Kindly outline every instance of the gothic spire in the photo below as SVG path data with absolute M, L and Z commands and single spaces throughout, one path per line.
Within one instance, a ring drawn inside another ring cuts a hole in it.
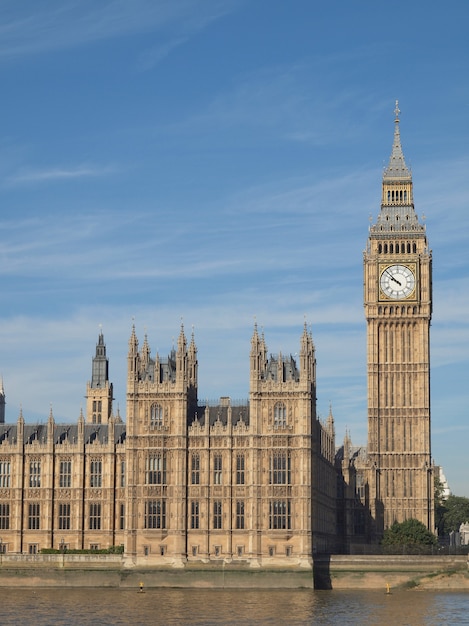
M 398 101 L 396 101 L 394 125 L 394 137 L 392 150 L 388 165 L 383 172 L 381 208 L 376 224 L 370 226 L 370 232 L 382 235 L 402 237 L 404 233 L 407 237 L 411 231 L 413 237 L 420 237 L 425 236 L 425 226 L 419 223 L 418 217 L 415 212 L 413 198 L 413 186 L 411 173 L 405 162 L 401 144 L 399 124 L 400 125 Z
M 411 173 L 406 164 L 405 161 L 402 149 L 400 135 L 400 130 L 399 126 L 400 122 L 399 116 L 400 112 L 398 105 L 398 101 L 396 99 L 396 104 L 394 112 L 395 116 L 394 138 L 391 155 L 388 166 L 384 169 L 383 179 L 390 180 L 397 180 L 402 181 L 407 180 L 411 180 Z
M 137 354 L 138 350 L 138 341 L 136 335 L 135 328 L 135 324 L 132 324 L 132 327 L 131 336 L 129 340 L 129 354 Z
M 109 376 L 109 363 L 106 354 L 106 348 L 102 329 L 100 329 L 100 333 L 98 337 L 98 342 L 96 346 L 96 350 L 95 355 L 92 360 L 92 369 L 91 388 L 104 388 Z

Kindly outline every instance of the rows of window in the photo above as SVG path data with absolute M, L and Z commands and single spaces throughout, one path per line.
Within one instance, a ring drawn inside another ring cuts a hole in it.
M 387 193 L 387 201 L 389 202 L 393 202 L 406 203 L 407 201 L 407 190 L 388 190 Z
M 167 485 L 167 474 L 166 457 L 163 452 L 147 455 L 145 462 L 145 484 L 152 485 Z M 290 456 L 284 452 L 272 454 L 270 461 L 269 484 L 291 484 L 291 465 Z M 100 488 L 103 484 L 103 461 L 99 458 L 92 458 L 89 463 L 89 487 L 94 488 Z M 72 488 L 72 462 L 69 458 L 59 462 L 59 488 Z M 31 460 L 29 464 L 29 487 L 34 488 L 41 486 L 41 460 Z M 200 484 L 201 470 L 201 462 L 199 453 L 193 453 L 191 457 L 190 476 L 191 484 L 196 485 Z M 223 458 L 220 453 L 213 456 L 213 484 L 218 485 L 223 484 Z M 0 461 L 0 487 L 7 488 L 11 486 L 11 466 L 10 461 Z M 235 480 L 237 485 L 245 485 L 245 454 L 237 454 L 236 459 L 236 471 Z M 120 487 L 125 487 L 125 461 L 120 461 L 119 470 L 119 481 Z
M 278 485 L 287 485 L 291 484 L 291 457 L 287 452 L 283 451 L 272 453 L 270 458 L 269 479 L 269 484 Z M 213 484 L 217 485 L 221 485 L 223 481 L 223 456 L 218 454 L 213 457 Z M 191 484 L 196 485 L 200 484 L 200 476 L 201 466 L 200 455 L 194 452 L 191 456 Z M 245 485 L 245 454 L 238 454 L 236 457 L 236 473 L 235 480 L 237 485 Z
M 291 504 L 290 500 L 272 500 L 269 504 L 269 530 L 280 529 L 287 530 L 291 529 Z M 200 529 L 200 504 L 196 499 L 190 502 L 190 529 Z M 213 501 L 213 508 L 212 525 L 213 529 L 223 529 L 222 501 Z M 235 516 L 235 528 L 239 530 L 245 529 L 245 503 L 241 500 L 237 500 L 235 506 L 236 513 Z
M 166 529 L 167 520 L 166 503 L 165 499 L 146 501 L 144 507 L 144 529 Z M 291 529 L 291 505 L 290 500 L 274 500 L 269 502 L 269 529 Z M 88 505 L 88 530 L 102 530 L 102 505 L 98 502 L 93 502 Z M 30 502 L 28 506 L 28 530 L 41 530 L 41 502 Z M 58 530 L 71 530 L 71 503 L 58 503 Z M 218 500 L 213 502 L 212 529 L 223 529 L 223 503 Z M 245 529 L 245 504 L 244 500 L 237 500 L 235 506 L 235 528 L 239 530 Z M 190 529 L 200 529 L 200 502 L 194 499 L 190 504 Z M 10 503 L 0 503 L 0 530 L 10 530 Z M 122 502 L 118 508 L 118 523 L 121 530 L 125 529 L 125 506 Z
M 390 243 L 378 244 L 378 253 L 390 254 L 399 253 L 403 254 L 407 253 L 410 254 L 411 252 L 415 254 L 417 251 L 417 246 L 415 242 L 411 244 L 410 242 L 405 243 L 401 242 L 402 243 L 396 242 L 398 243 Z

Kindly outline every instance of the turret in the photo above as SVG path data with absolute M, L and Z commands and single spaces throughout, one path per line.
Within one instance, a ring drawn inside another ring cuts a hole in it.
M 191 339 L 188 352 L 188 383 L 191 388 L 197 389 L 198 383 L 198 372 L 197 349 L 194 337 L 194 330 L 192 330 Z
M 328 432 L 331 436 L 335 438 L 335 429 L 334 418 L 332 412 L 332 407 L 330 404 L 329 413 L 326 422 L 326 428 Z
M 305 322 L 300 344 L 300 378 L 302 382 L 310 382 L 314 383 L 316 374 L 315 369 L 316 365 L 315 356 L 315 351 L 311 331 L 308 332 L 306 321 Z
M 142 371 L 146 372 L 150 363 L 150 348 L 148 342 L 147 336 L 145 333 L 144 341 L 140 354 L 140 367 Z
M 51 405 L 47 425 L 47 441 L 50 445 L 54 443 L 54 441 L 55 419 L 54 421 L 52 406 Z
M 186 389 L 188 380 L 187 363 L 188 363 L 187 342 L 185 337 L 183 324 L 181 323 L 180 333 L 179 334 L 177 343 L 176 360 L 176 383 L 180 389 L 181 388 Z
M 86 420 L 89 423 L 107 423 L 112 413 L 112 405 L 113 385 L 109 381 L 109 363 L 106 354 L 106 348 L 102 331 L 101 331 L 98 338 L 95 355 L 92 360 L 92 374 L 91 381 L 87 383 L 87 390 L 86 397 L 87 401 Z
M 255 322 L 253 334 L 251 341 L 251 351 L 250 362 L 251 380 L 259 380 L 265 378 L 265 370 L 267 358 L 267 349 L 263 333 L 261 337 L 259 337 L 257 325 L 257 322 Z
M 6 398 L 3 383 L 3 377 L 1 377 L 0 380 L 0 423 L 5 423 L 5 412 Z
M 133 325 L 131 335 L 129 340 L 128 363 L 128 381 L 138 381 L 138 364 L 139 360 L 138 349 L 138 341 L 135 330 L 135 325 Z

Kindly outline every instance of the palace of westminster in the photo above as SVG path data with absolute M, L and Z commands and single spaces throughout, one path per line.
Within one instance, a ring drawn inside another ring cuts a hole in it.
M 129 340 L 125 423 L 112 409 L 113 392 L 103 334 L 99 335 L 86 392 L 86 414 L 82 411 L 76 424 L 56 424 L 52 412 L 44 425 L 27 424 L 21 411 L 16 423 L 5 423 L 5 391 L 0 383 L 0 552 L 32 555 L 44 549 L 100 549 L 122 546 L 128 563 L 182 567 L 186 562 L 244 562 L 254 567 L 312 567 L 314 554 L 349 551 L 355 544 L 376 543 L 391 523 L 415 517 L 433 531 L 433 469 L 431 457 L 429 332 L 432 309 L 431 256 L 424 227 L 415 213 L 411 173 L 405 163 L 400 140 L 399 110 L 396 103 L 393 144 L 390 160 L 383 173 L 381 206 L 376 223 L 370 226 L 364 257 L 364 307 L 367 326 L 368 436 L 367 447 L 354 447 L 348 435 L 337 447 L 332 412 L 323 424 L 316 414 L 316 360 L 312 334 L 305 325 L 299 338 L 298 358 L 269 354 L 263 333 L 254 325 L 250 351 L 249 400 L 240 405 L 223 396 L 216 407 L 199 403 L 197 350 L 193 335 L 187 340 L 182 326 L 176 346 L 166 358 L 151 354 L 146 335 L 140 347 L 134 327 Z

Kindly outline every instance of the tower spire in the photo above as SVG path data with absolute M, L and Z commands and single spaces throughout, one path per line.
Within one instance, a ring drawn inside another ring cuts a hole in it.
M 101 326 L 96 347 L 96 353 L 92 360 L 92 374 L 91 381 L 87 383 L 87 405 L 86 416 L 87 422 L 98 423 L 107 423 L 112 411 L 112 404 L 113 386 L 109 379 L 109 361 L 106 355 L 106 347 Z
M 399 116 L 401 112 L 398 105 L 398 101 L 397 99 L 394 111 L 395 115 L 394 124 L 394 137 L 392 150 L 388 165 L 385 169 L 383 176 L 383 180 L 397 180 L 402 181 L 407 180 L 411 180 L 411 173 L 406 164 L 405 161 L 400 138 L 400 121 Z
M 391 237 L 398 237 L 407 236 L 412 230 L 412 236 L 425 237 L 425 226 L 419 222 L 418 217 L 415 212 L 413 198 L 413 187 L 411 171 L 406 165 L 402 148 L 400 134 L 400 110 L 396 99 L 394 125 L 394 136 L 391 154 L 388 165 L 383 171 L 381 209 L 376 224 L 370 227 L 370 233 L 377 233 Z

